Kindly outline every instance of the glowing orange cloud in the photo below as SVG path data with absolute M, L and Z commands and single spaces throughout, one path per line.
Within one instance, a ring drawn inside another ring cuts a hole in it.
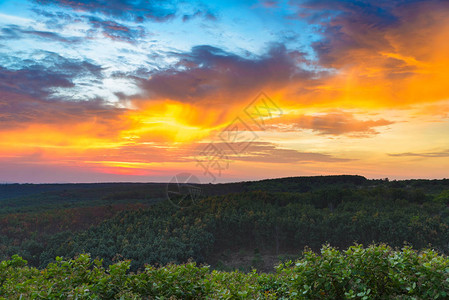
M 449 39 L 449 15 L 447 10 L 431 9 L 422 4 L 423 7 L 414 7 L 408 11 L 398 12 L 401 20 L 399 24 L 385 28 L 372 26 L 367 31 L 356 28 L 358 24 L 353 25 L 343 23 L 343 31 L 354 39 L 353 43 L 359 45 L 352 48 L 338 41 L 338 37 L 334 37 L 335 41 L 330 44 L 331 48 L 328 60 L 324 66 L 335 70 L 321 80 L 310 80 L 285 88 L 284 97 L 290 106 L 294 106 L 300 102 L 302 106 L 379 109 L 402 108 L 408 108 L 414 104 L 421 104 L 449 100 L 449 92 L 446 87 L 449 83 L 449 55 Z M 297 93 L 301 88 L 303 92 Z

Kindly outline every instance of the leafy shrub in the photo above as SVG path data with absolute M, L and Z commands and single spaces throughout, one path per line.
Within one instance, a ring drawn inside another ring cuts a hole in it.
M 142 298 L 163 299 L 310 299 L 447 299 L 449 291 L 449 258 L 432 250 L 417 251 L 405 246 L 400 252 L 386 245 L 375 245 L 365 248 L 358 244 L 341 251 L 327 245 L 318 253 L 306 250 L 300 259 L 283 263 L 278 266 L 274 274 L 258 273 L 254 270 L 249 273 L 211 271 L 208 266 L 198 266 L 193 262 L 182 265 L 171 264 L 161 267 L 148 266 L 141 272 L 129 273 L 130 261 L 123 261 L 110 265 L 106 270 L 102 265 L 102 261 L 97 259 L 92 260 L 86 253 L 68 261 L 58 257 L 55 263 L 51 263 L 43 270 L 28 267 L 27 262 L 18 256 L 14 256 L 9 260 L 0 262 L 0 299 L 63 299 L 67 298 L 82 299 L 138 299 Z

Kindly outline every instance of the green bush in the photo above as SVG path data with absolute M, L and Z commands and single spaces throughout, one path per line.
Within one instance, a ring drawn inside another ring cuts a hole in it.
M 365 248 L 360 245 L 355 245 L 343 251 L 325 245 L 318 254 L 307 249 L 297 261 L 289 261 L 277 266 L 275 273 L 257 273 L 254 269 L 251 273 L 211 271 L 208 266 L 197 266 L 194 262 L 181 265 L 169 265 L 162 267 L 147 266 L 143 271 L 136 273 L 129 273 L 130 261 L 117 262 L 104 269 L 101 260 L 91 258 L 86 253 L 68 261 L 58 257 L 55 263 L 51 263 L 43 270 L 28 267 L 27 262 L 18 256 L 14 256 L 9 260 L 0 262 L 0 299 L 139 299 L 143 298 L 158 299 L 339 299 L 447 299 L 449 291 L 449 259 L 433 250 L 417 251 L 407 247 L 397 251 L 386 245 L 375 245 Z

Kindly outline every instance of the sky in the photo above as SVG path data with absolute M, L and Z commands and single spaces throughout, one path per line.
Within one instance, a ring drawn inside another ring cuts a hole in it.
M 449 1 L 391 0 L 313 0 L 174 1 L 109 0 L 0 0 L 0 183 L 123 182 L 168 181 L 178 173 L 192 173 L 204 183 L 213 183 L 283 177 L 343 174 L 361 175 L 370 178 L 406 179 L 411 178 L 449 178 Z

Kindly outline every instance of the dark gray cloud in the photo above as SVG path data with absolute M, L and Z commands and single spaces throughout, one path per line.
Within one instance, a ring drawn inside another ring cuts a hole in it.
M 312 45 L 322 65 L 336 68 L 351 61 L 352 50 L 366 50 L 374 53 L 379 50 L 394 49 L 387 38 L 385 32 L 406 22 L 413 22 L 416 12 L 428 9 L 430 5 L 433 10 L 448 10 L 449 2 L 441 0 L 381 0 L 377 1 L 365 0 L 354 1 L 350 0 L 291 0 L 290 4 L 298 9 L 295 17 L 307 20 L 312 23 L 321 25 L 319 32 L 323 38 Z
M 27 37 L 34 37 L 34 38 L 46 40 L 46 41 L 51 40 L 64 43 L 68 43 L 72 44 L 74 43 L 78 43 L 82 41 L 82 39 L 78 37 L 66 37 L 54 32 L 46 31 L 35 30 L 31 28 L 25 28 L 15 25 L 8 25 L 0 30 L 0 40 L 16 40 L 21 39 Z
M 206 99 L 210 101 L 241 101 L 243 97 L 254 94 L 262 89 L 278 88 L 286 85 L 293 81 L 309 78 L 313 73 L 302 69 L 297 65 L 303 60 L 302 54 L 296 51 L 288 51 L 284 45 L 274 44 L 269 49 L 266 54 L 255 57 L 244 57 L 227 52 L 222 49 L 206 45 L 193 47 L 190 52 L 173 54 L 178 60 L 177 64 L 169 68 L 155 71 L 151 73 L 149 79 L 140 80 L 139 85 L 151 98 L 168 98 L 183 101 L 194 102 Z
M 105 101 L 94 96 L 84 101 L 74 101 L 71 96 L 54 95 L 54 90 L 60 88 L 75 88 L 75 80 L 81 78 L 88 78 L 94 82 L 103 79 L 102 68 L 88 61 L 64 58 L 54 53 L 42 52 L 47 55 L 42 59 L 37 61 L 22 60 L 20 68 L 12 69 L 0 66 L 0 121 L 2 129 L 19 126 L 30 123 L 43 123 L 50 124 L 74 122 L 88 118 L 98 118 L 98 122 L 113 120 L 122 110 L 108 105 Z
M 290 119 L 287 124 L 276 124 L 272 125 L 272 128 L 282 131 L 296 131 L 302 129 L 311 129 L 322 134 L 339 135 L 343 134 L 362 135 L 368 136 L 379 133 L 374 128 L 393 124 L 394 122 L 383 119 L 373 120 L 360 120 L 354 117 L 353 113 L 343 112 L 331 112 L 326 114 L 316 115 L 302 115 L 295 119 Z
M 10 69 L 0 66 L 0 91 L 24 95 L 41 99 L 44 99 L 50 96 L 53 88 L 67 88 L 74 87 L 73 79 L 81 77 L 91 77 L 97 79 L 102 79 L 102 67 L 94 64 L 88 61 L 82 61 L 75 59 L 71 59 L 65 58 L 57 54 L 48 52 L 41 52 L 46 55 L 41 61 L 29 60 L 23 60 L 19 69 Z
M 1 40 L 19 39 L 21 38 L 19 29 L 17 30 L 19 27 L 15 25 L 10 25 L 0 29 L 0 34 L 1 32 L 0 39 Z
M 74 124 L 88 120 L 94 120 L 97 125 L 104 124 L 108 124 L 103 129 L 102 135 L 107 135 L 111 132 L 115 132 L 118 124 L 115 121 L 118 115 L 122 114 L 124 109 L 118 109 L 115 107 L 107 105 L 102 99 L 97 99 L 86 101 L 65 101 L 57 99 L 48 100 L 30 97 L 26 95 L 15 93 L 0 91 L 0 118 L 1 130 L 25 126 L 33 124 L 47 124 L 52 125 L 65 124 Z

